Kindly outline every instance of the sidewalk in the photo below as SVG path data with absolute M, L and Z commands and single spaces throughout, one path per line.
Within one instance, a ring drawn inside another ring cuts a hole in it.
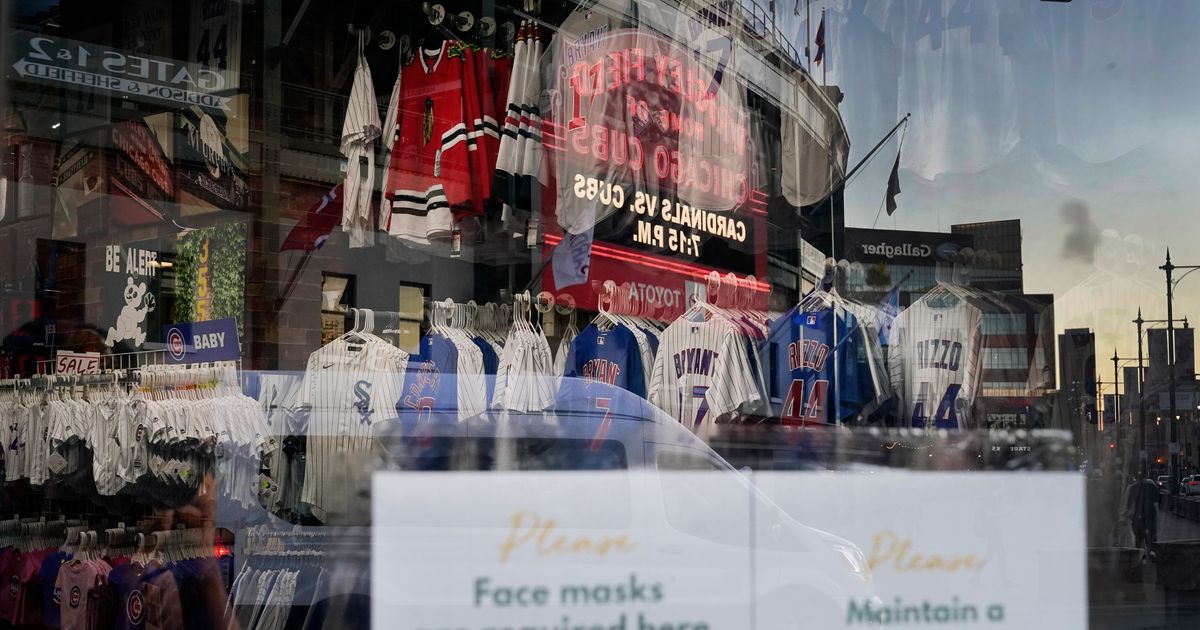
M 1162 630 L 1198 627 L 1196 603 L 1190 596 L 1166 591 L 1156 583 L 1157 565 L 1147 561 L 1136 570 L 1136 578 L 1108 584 L 1108 588 L 1095 584 L 1089 584 L 1089 627 L 1093 630 Z M 1159 510 L 1158 515 L 1158 541 L 1163 542 L 1193 539 L 1200 539 L 1200 524 L 1177 516 L 1166 510 Z
M 1163 542 L 1181 540 L 1200 540 L 1200 523 L 1176 516 L 1168 511 L 1160 510 L 1158 514 L 1158 536 L 1157 540 Z

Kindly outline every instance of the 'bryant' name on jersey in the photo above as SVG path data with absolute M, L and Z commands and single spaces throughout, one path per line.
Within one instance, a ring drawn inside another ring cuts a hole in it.
M 704 231 L 710 234 L 744 243 L 747 235 L 747 226 L 743 220 L 688 205 L 679 201 L 660 197 L 635 190 L 630 204 L 623 186 L 576 174 L 573 191 L 577 198 L 598 201 L 602 204 L 619 209 L 626 208 L 631 212 L 653 218 L 661 216 L 662 221 Z

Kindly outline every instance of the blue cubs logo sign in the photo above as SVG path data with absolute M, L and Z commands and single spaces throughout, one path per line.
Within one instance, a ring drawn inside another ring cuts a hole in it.
M 177 328 L 172 328 L 168 331 L 167 340 L 167 347 L 171 357 L 177 361 L 181 361 L 187 356 L 187 350 L 183 335 Z
M 69 603 L 72 608 L 78 608 L 80 604 L 81 600 L 81 592 L 79 586 L 73 586 L 70 593 L 70 599 Z
M 140 625 L 142 621 L 144 613 L 144 603 L 142 593 L 135 589 L 128 596 L 125 603 L 126 614 L 129 621 L 130 625 L 135 626 Z

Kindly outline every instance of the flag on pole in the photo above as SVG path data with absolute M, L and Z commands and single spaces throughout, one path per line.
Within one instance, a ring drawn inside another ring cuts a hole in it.
M 555 287 L 560 290 L 564 288 L 585 283 L 589 278 L 590 260 L 594 229 L 590 228 L 584 232 L 577 235 L 564 231 L 562 241 L 556 246 L 552 256 Z
M 343 184 L 340 183 L 322 197 L 320 201 L 308 210 L 287 236 L 281 246 L 281 251 L 294 250 L 312 251 L 320 248 L 324 244 L 332 230 L 340 224 L 342 218 L 343 202 L 342 194 Z
M 821 64 L 824 62 L 825 54 L 825 16 L 823 10 L 821 19 L 814 39 L 815 49 L 815 56 L 812 63 Z
M 898 150 L 888 182 L 886 194 L 886 207 L 887 213 L 890 217 L 897 208 L 896 197 L 901 191 L 898 169 L 899 169 L 900 154 Z
M 894 321 L 900 312 L 899 301 L 899 295 L 901 284 L 906 281 L 908 277 L 895 284 L 877 305 L 877 310 L 879 317 L 877 324 L 880 344 L 888 347 Z

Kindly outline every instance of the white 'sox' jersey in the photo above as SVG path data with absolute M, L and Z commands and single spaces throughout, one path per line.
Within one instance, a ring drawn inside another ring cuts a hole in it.
M 955 305 L 944 307 L 933 307 L 923 298 L 901 313 L 893 324 L 890 341 L 889 369 L 892 386 L 899 397 L 900 424 L 904 426 L 957 429 L 974 428 L 972 409 L 981 379 L 981 310 L 958 297 Z
M 669 326 L 662 334 L 652 373 L 649 400 L 693 431 L 700 432 L 711 426 L 716 418 L 745 406 L 761 403 L 762 396 L 750 362 L 745 339 L 731 322 L 716 318 L 701 324 L 681 318 Z
M 312 506 L 314 515 L 326 522 L 336 522 L 353 515 L 354 504 L 348 488 L 360 487 L 346 484 L 358 473 L 366 474 L 364 457 L 372 448 L 372 428 L 374 423 L 397 417 L 396 406 L 401 397 L 408 360 L 407 353 L 378 340 L 355 346 L 339 338 L 310 355 L 300 395 L 302 403 L 311 407 L 308 422 L 307 460 L 301 500 Z

